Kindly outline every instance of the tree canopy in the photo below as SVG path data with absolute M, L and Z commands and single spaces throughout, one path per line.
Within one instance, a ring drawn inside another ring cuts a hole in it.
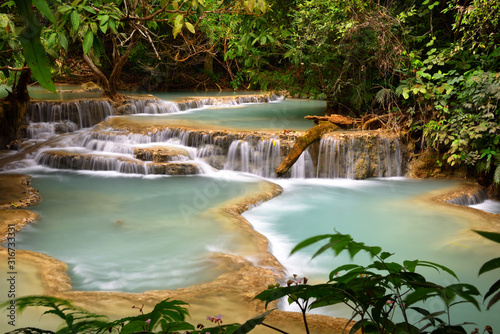
M 141 78 L 141 88 L 160 90 L 175 88 L 285 89 L 293 96 L 328 100 L 329 112 L 362 116 L 367 114 L 385 115 L 385 126 L 389 129 L 406 132 L 420 149 L 432 148 L 442 155 L 438 163 L 453 166 L 467 166 L 486 179 L 500 181 L 500 151 L 497 147 L 500 142 L 498 104 L 500 93 L 499 78 L 500 0 L 404 1 L 384 0 L 352 0 L 346 1 L 324 0 L 122 0 L 118 1 L 104 0 L 10 0 L 0 7 L 0 66 L 6 77 L 26 65 L 32 68 L 35 79 L 50 90 L 50 74 L 63 75 L 77 61 L 84 60 L 109 96 L 116 94 L 123 69 Z M 43 47 L 48 55 L 48 63 L 44 64 Z

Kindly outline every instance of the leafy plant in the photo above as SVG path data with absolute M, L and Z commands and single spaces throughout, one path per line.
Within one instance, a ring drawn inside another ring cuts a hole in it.
M 490 297 L 489 303 L 488 301 L 487 309 L 489 309 L 500 300 L 500 278 L 491 286 L 489 290 L 484 297 L 484 301 Z M 479 275 L 481 275 L 492 270 L 500 268 L 500 257 L 492 259 L 483 264 L 479 271 Z M 500 243 L 500 233 L 489 232 L 481 231 L 474 231 L 484 237 L 488 239 L 497 243 Z
M 29 307 L 40 307 L 49 308 L 41 315 L 54 314 L 64 321 L 56 332 L 33 327 L 18 328 L 6 334 L 47 334 L 86 333 L 90 334 L 109 333 L 131 334 L 148 333 L 190 333 L 194 334 L 198 333 L 243 334 L 248 332 L 263 321 L 263 315 L 249 320 L 244 325 L 234 324 L 222 325 L 222 315 L 206 318 L 217 325 L 213 327 L 205 327 L 199 324 L 196 329 L 193 325 L 185 321 L 189 313 L 186 307 L 187 303 L 177 300 L 166 299 L 156 304 L 151 312 L 144 312 L 144 305 L 137 307 L 132 305 L 132 309 L 138 309 L 140 314 L 136 316 L 125 317 L 114 321 L 109 322 L 106 316 L 95 314 L 75 306 L 67 300 L 48 296 L 28 296 L 15 299 L 16 308 L 20 313 Z M 0 304 L 0 308 L 11 307 L 11 300 Z
M 352 310 L 351 322 L 353 322 L 349 334 L 360 330 L 364 333 L 377 333 L 396 332 L 417 333 L 432 328 L 434 333 L 465 332 L 461 324 L 451 324 L 448 316 L 452 307 L 461 303 L 470 303 L 479 309 L 479 305 L 476 299 L 480 292 L 471 284 L 456 283 L 445 287 L 426 280 L 416 269 L 422 267 L 443 271 L 455 278 L 456 274 L 450 269 L 440 264 L 419 260 L 405 261 L 401 264 L 387 260 L 394 254 L 385 252 L 379 247 L 367 246 L 363 243 L 354 241 L 351 236 L 337 233 L 312 237 L 300 243 L 292 250 L 292 254 L 308 246 L 323 241 L 327 242 L 316 251 L 313 258 L 330 249 L 337 255 L 345 251 L 352 257 L 363 251 L 372 257 L 373 262 L 366 266 L 355 264 L 345 264 L 331 271 L 328 282 L 324 284 L 308 285 L 306 280 L 299 281 L 295 279 L 288 282 L 287 286 L 271 286 L 254 298 L 266 301 L 266 305 L 283 297 L 287 297 L 289 303 L 294 303 L 298 305 L 303 315 L 306 333 L 309 333 L 306 317 L 307 310 L 338 304 L 344 304 Z M 434 298 L 441 300 L 445 306 L 443 310 L 431 313 L 417 303 Z M 422 318 L 414 323 L 410 323 L 409 312 L 421 314 Z M 445 315 L 445 321 L 439 317 Z
M 20 313 L 29 307 L 44 307 L 49 309 L 42 314 L 54 314 L 63 320 L 63 324 L 56 334 L 63 333 L 78 333 L 91 332 L 101 328 L 106 324 L 106 317 L 92 313 L 72 305 L 69 301 L 55 297 L 45 296 L 28 296 L 17 298 L 15 302 L 16 307 Z M 21 328 L 9 333 L 12 333 L 36 333 L 54 333 L 35 328 Z M 10 300 L 0 305 L 0 309 L 11 305 Z

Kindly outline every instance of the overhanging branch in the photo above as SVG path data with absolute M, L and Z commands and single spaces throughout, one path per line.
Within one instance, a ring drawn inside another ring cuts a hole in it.
M 18 71 L 21 71 L 25 69 L 27 69 L 30 67 L 23 67 L 17 68 L 9 66 L 2 66 L 4 67 L 0 67 L 0 70 Z

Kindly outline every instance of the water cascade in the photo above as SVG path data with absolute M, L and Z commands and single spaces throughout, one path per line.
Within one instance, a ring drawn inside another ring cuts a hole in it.
M 297 134 L 276 134 L 243 131 L 238 132 L 199 130 L 191 130 L 175 127 L 160 127 L 155 125 L 144 129 L 133 130 L 116 128 L 112 122 L 104 122 L 89 131 L 82 131 L 60 139 L 55 146 L 61 149 L 42 149 L 35 157 L 36 163 L 53 168 L 104 171 L 114 171 L 122 173 L 183 175 L 199 174 L 212 169 L 238 171 L 255 174 L 266 178 L 275 177 L 275 170 L 284 159 L 294 144 Z M 326 136 L 318 143 L 308 148 L 286 177 L 299 178 L 340 178 L 363 179 L 371 177 L 403 176 L 405 167 L 403 162 L 401 146 L 397 138 L 388 136 L 377 132 L 347 133 Z M 172 154 L 172 150 L 177 151 L 183 150 L 184 154 Z M 136 154 L 140 148 L 142 153 Z
M 321 140 L 317 149 L 317 162 L 316 177 L 323 178 L 339 178 L 362 179 L 370 177 L 385 177 L 402 176 L 404 167 L 403 163 L 401 146 L 398 138 L 394 137 L 390 138 L 377 133 L 373 134 L 365 134 L 357 136 L 326 136 Z
M 74 101 L 52 101 L 48 102 L 44 101 L 31 102 L 28 107 L 27 115 L 27 119 L 30 124 L 28 131 L 29 138 L 34 139 L 40 139 L 58 133 L 66 133 L 75 131 L 76 129 L 89 128 L 100 122 L 109 116 L 113 115 L 113 108 L 107 100 L 76 100 Z
M 224 169 L 251 173 L 265 177 L 275 177 L 274 171 L 279 165 L 283 157 L 281 153 L 281 145 L 279 139 L 272 138 L 268 139 L 261 139 L 256 145 L 252 145 L 251 142 L 240 140 L 236 140 L 231 143 L 227 156 L 227 160 Z
M 481 189 L 477 191 L 477 192 L 469 194 L 465 194 L 461 196 L 451 199 L 447 201 L 449 203 L 458 205 L 469 206 L 476 205 L 482 203 L 488 199 L 488 194 L 486 189 Z
M 177 113 L 183 111 L 208 107 L 221 107 L 252 103 L 264 103 L 282 100 L 284 98 L 275 94 L 262 94 L 257 96 L 215 97 L 193 98 L 177 101 L 167 101 L 155 98 L 138 98 L 126 100 L 122 105 L 114 109 L 110 102 L 104 99 L 90 99 L 63 101 L 59 100 L 51 101 L 32 101 L 28 107 L 27 119 L 30 124 L 27 131 L 28 139 L 45 139 L 55 134 L 68 133 L 79 129 L 92 127 L 112 115 L 135 114 L 145 114 L 152 115 Z

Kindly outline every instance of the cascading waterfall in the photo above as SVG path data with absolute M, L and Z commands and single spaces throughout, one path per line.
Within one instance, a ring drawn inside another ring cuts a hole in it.
M 275 177 L 275 170 L 280 164 L 282 159 L 281 150 L 281 145 L 279 139 L 272 138 L 270 139 L 264 139 L 260 141 L 254 147 L 250 142 L 242 140 L 236 140 L 232 142 L 229 148 L 224 169 L 251 173 L 268 178 Z
M 402 168 L 401 147 L 398 139 L 375 136 L 369 137 L 358 136 L 349 138 L 339 137 L 327 137 L 322 139 L 319 144 L 316 174 L 316 177 L 323 178 L 340 178 L 363 179 L 369 177 L 385 177 L 402 176 Z
M 143 174 L 168 174 L 183 175 L 210 172 L 212 168 L 246 172 L 269 178 L 275 177 L 275 170 L 284 159 L 292 143 L 286 141 L 282 143 L 279 138 L 267 138 L 262 135 L 220 132 L 194 131 L 172 128 L 166 128 L 145 133 L 133 133 L 110 129 L 104 129 L 81 132 L 60 141 L 61 150 L 52 149 L 41 154 L 36 160 L 39 164 L 54 168 L 112 171 Z M 322 139 L 316 148 L 312 146 L 304 152 L 292 168 L 288 176 L 292 178 L 340 178 L 363 179 L 369 177 L 380 177 L 401 176 L 403 171 L 400 145 L 397 138 L 389 138 L 379 135 L 357 135 L 355 136 L 327 137 Z M 167 152 L 173 147 L 181 148 L 188 153 L 177 156 Z M 155 157 L 165 156 L 161 161 L 153 161 Z M 141 146 L 141 155 L 135 153 Z M 193 168 L 196 164 L 201 168 Z M 118 161 L 113 165 L 114 160 Z
M 465 194 L 461 196 L 449 200 L 446 202 L 453 204 L 465 206 L 469 206 L 476 205 L 482 203 L 488 199 L 488 195 L 487 190 L 483 189 L 481 189 L 475 193 L 469 194 Z
M 36 123 L 44 122 L 48 123 L 71 122 L 75 124 L 78 129 L 91 127 L 100 122 L 109 116 L 113 115 L 113 108 L 109 102 L 105 100 L 83 100 L 79 101 L 55 102 L 47 102 L 43 101 L 39 102 L 31 102 L 28 107 L 27 116 L 29 122 Z
M 58 141 L 60 149 L 41 150 L 35 159 L 37 163 L 54 168 L 112 171 L 143 174 L 171 173 L 180 174 L 195 174 L 215 168 L 251 173 L 268 178 L 275 177 L 275 170 L 284 159 L 292 144 L 287 138 L 282 142 L 280 138 L 264 134 L 232 133 L 225 131 L 193 131 L 177 128 L 154 129 L 148 133 L 136 133 L 109 128 L 79 132 Z M 28 113 L 29 126 L 27 132 L 30 139 L 45 139 L 55 134 L 68 133 L 84 128 L 88 128 L 115 114 L 164 114 L 208 106 L 227 106 L 248 103 L 261 103 L 281 100 L 280 95 L 262 95 L 254 96 L 196 98 L 177 102 L 170 102 L 152 98 L 129 100 L 115 112 L 108 100 L 82 100 L 43 102 L 31 102 Z M 400 143 L 397 139 L 372 134 L 354 136 L 342 135 L 338 137 L 326 136 L 315 148 L 311 147 L 303 153 L 287 175 L 293 178 L 345 178 L 360 179 L 371 177 L 401 176 L 403 172 Z M 176 155 L 170 152 L 172 147 L 182 147 L 187 153 Z M 202 168 L 192 168 L 196 163 Z M 142 152 L 137 154 L 138 147 Z
M 167 114 L 179 112 L 181 111 L 177 103 L 173 102 L 160 100 L 156 99 L 139 99 L 127 101 L 123 109 L 127 109 L 125 113 L 132 114 Z
M 180 101 L 167 101 L 156 99 L 141 99 L 129 100 L 122 108 L 122 113 L 131 114 L 167 114 L 207 107 L 218 107 L 233 106 L 241 104 L 256 103 L 265 103 L 283 100 L 283 97 L 275 94 L 270 95 L 226 97 L 215 97 L 197 98 Z
M 311 156 L 308 150 L 305 150 L 301 155 L 294 165 L 292 166 L 291 171 L 291 178 L 314 178 L 315 176 L 314 170 L 315 170 L 313 161 Z
M 79 129 L 91 127 L 104 120 L 108 117 L 114 114 L 112 105 L 106 100 L 76 100 L 72 101 L 39 101 L 31 102 L 28 107 L 27 120 L 31 123 L 28 128 L 28 139 L 45 139 L 56 134 L 73 132 Z M 202 108 L 208 106 L 230 106 L 248 103 L 262 103 L 278 101 L 284 97 L 274 94 L 269 95 L 232 97 L 210 97 L 181 102 L 166 101 L 158 99 L 136 99 L 127 101 L 124 105 L 117 109 L 119 114 L 169 114 L 192 109 Z

